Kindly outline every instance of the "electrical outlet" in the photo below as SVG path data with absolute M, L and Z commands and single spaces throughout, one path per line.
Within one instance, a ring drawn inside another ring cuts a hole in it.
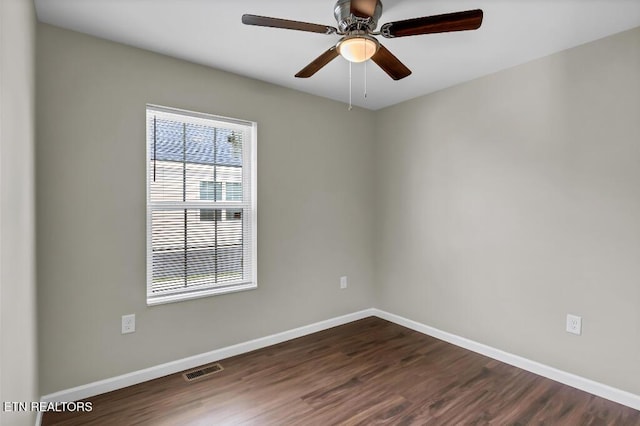
M 348 283 L 347 276 L 343 276 L 341 277 L 340 278 L 340 289 L 346 289 L 348 285 Z
M 580 335 L 581 335 L 581 322 L 582 318 L 579 316 L 574 315 L 570 314 L 567 314 L 566 323 L 566 331 L 573 334 Z
M 135 332 L 135 314 L 130 314 L 128 315 L 123 315 L 122 317 L 121 328 L 121 332 L 122 334 L 126 334 Z

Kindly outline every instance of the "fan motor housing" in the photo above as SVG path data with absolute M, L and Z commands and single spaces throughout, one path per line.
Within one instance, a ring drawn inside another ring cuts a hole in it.
M 363 18 L 356 16 L 351 13 L 351 0 L 337 0 L 334 10 L 334 16 L 338 24 L 340 31 L 347 33 L 354 31 L 362 31 L 373 32 L 377 26 L 378 21 L 382 13 L 382 4 L 380 0 L 378 0 L 372 17 Z

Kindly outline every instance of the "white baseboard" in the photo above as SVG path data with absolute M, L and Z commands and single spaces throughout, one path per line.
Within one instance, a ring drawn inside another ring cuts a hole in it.
M 500 361 L 533 373 L 621 404 L 640 411 L 640 396 L 579 376 L 503 351 L 435 328 L 400 316 L 377 309 L 373 309 L 373 315 L 419 332 Z
M 210 363 L 290 340 L 330 328 L 375 315 L 373 309 L 367 309 L 361 311 L 330 319 L 260 338 L 186 358 L 103 380 L 42 396 L 41 401 L 46 402 L 55 402 L 76 401 L 119 389 Z
M 266 347 L 371 316 L 375 316 L 489 357 L 553 380 L 627 406 L 640 411 L 640 396 L 515 355 L 423 324 L 379 309 L 371 308 L 350 314 L 334 318 L 216 350 L 137 371 L 46 395 L 40 399 L 44 402 L 54 402 L 75 401 L 126 387 L 206 364 Z

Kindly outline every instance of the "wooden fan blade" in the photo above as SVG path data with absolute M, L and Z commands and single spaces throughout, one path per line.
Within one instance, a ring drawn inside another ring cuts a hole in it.
M 288 29 L 326 34 L 335 34 L 338 30 L 334 27 L 297 21 L 275 18 L 246 14 L 245 14 L 242 17 L 242 23 L 248 25 Z
M 380 44 L 379 48 L 375 55 L 371 59 L 391 77 L 395 80 L 399 80 L 408 76 L 412 73 L 404 64 L 387 49 L 382 45 Z
M 423 17 L 386 23 L 381 28 L 381 34 L 385 37 L 390 38 L 436 33 L 471 30 L 477 29 L 481 26 L 483 18 L 483 10 L 473 10 Z
M 332 46 L 331 48 L 326 51 L 304 68 L 297 73 L 294 77 L 303 78 L 309 78 L 339 55 L 336 46 Z
M 377 4 L 377 0 L 351 0 L 350 5 L 350 10 L 352 14 L 358 17 L 363 18 L 369 18 L 374 16 L 375 11 Z

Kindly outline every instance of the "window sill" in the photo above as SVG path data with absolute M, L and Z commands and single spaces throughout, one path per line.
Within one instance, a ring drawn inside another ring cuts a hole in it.
M 248 283 L 225 287 L 221 287 L 195 291 L 195 292 L 164 295 L 147 296 L 147 306 L 153 306 L 163 304 L 185 301 L 194 299 L 207 297 L 255 289 L 257 288 L 257 283 L 253 282 L 252 283 Z

